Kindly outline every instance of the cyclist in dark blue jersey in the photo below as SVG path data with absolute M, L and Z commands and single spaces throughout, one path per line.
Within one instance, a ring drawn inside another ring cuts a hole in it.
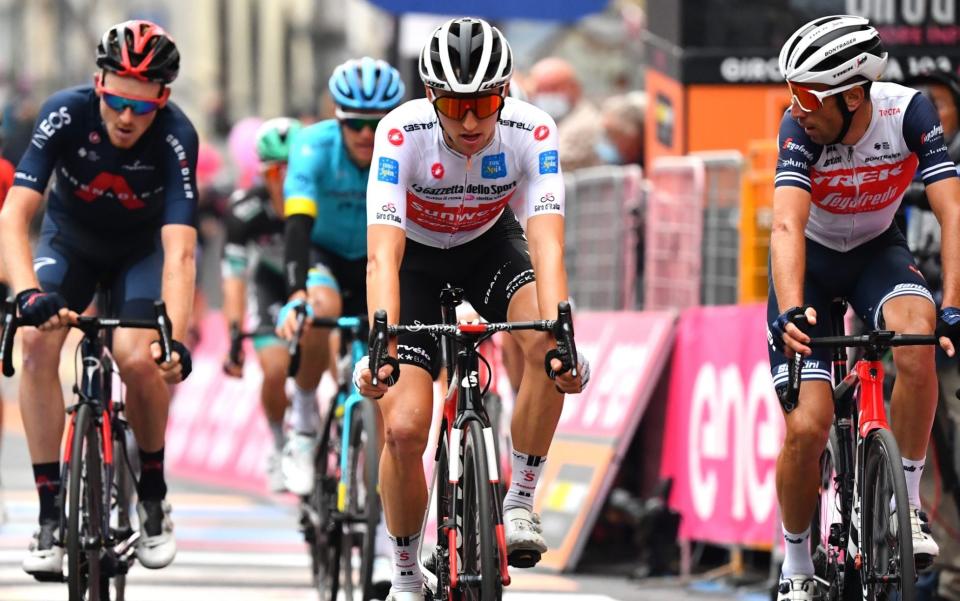
M 62 573 L 63 549 L 57 535 L 59 510 L 56 505 L 60 484 L 59 450 L 63 432 L 63 401 L 58 371 L 60 352 L 70 325 L 90 303 L 97 287 L 110 292 L 113 313 L 130 318 L 151 318 L 153 300 L 165 300 L 172 322 L 174 361 L 157 365 L 161 351 L 152 332 L 117 330 L 112 350 L 127 387 L 126 413 L 136 435 L 142 469 L 138 489 L 141 535 L 136 550 L 139 561 L 148 568 L 162 568 L 172 561 L 176 551 L 163 471 L 164 439 L 170 396 L 168 386 L 190 375 L 190 353 L 179 341 L 186 335 L 194 292 L 197 135 L 187 116 L 169 100 L 169 84 L 177 77 L 180 57 L 175 43 L 163 29 L 148 21 L 127 21 L 107 29 L 98 46 L 95 85 L 72 88 L 55 93 L 43 105 L 28 149 L 21 160 L 0 218 L 0 249 L 23 323 L 38 327 L 25 330 L 20 402 L 40 501 L 39 528 L 23 567 L 28 573 L 44 576 Z M 27 225 L 41 205 L 50 178 L 54 174 L 39 242 L 31 255 Z

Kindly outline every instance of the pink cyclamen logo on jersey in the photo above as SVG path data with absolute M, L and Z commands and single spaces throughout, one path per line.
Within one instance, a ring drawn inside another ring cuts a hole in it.
M 541 125 L 536 127 L 534 131 L 534 138 L 539 141 L 546 139 L 549 134 L 549 127 L 545 125 Z
M 944 132 L 943 127 L 941 123 L 937 123 L 931 130 L 921 135 L 920 139 L 920 143 L 924 144 L 929 141 L 937 138 L 942 136 Z
M 442 163 L 437 162 L 432 165 L 431 170 L 431 175 L 436 179 L 441 179 L 444 177 L 445 171 Z
M 394 128 L 389 131 L 387 137 L 388 141 L 395 146 L 399 146 L 403 144 L 404 138 L 403 133 L 398 129 Z

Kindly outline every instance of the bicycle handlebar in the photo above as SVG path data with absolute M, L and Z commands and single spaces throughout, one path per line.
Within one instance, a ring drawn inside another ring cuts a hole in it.
M 369 367 L 371 371 L 373 385 L 378 386 L 378 369 L 386 363 L 393 365 L 395 372 L 399 366 L 396 359 L 387 355 L 388 337 L 404 333 L 425 332 L 443 336 L 480 341 L 497 332 L 522 330 L 547 331 L 552 333 L 557 343 L 557 348 L 548 352 L 545 361 L 545 368 L 551 379 L 569 370 L 574 377 L 578 376 L 577 352 L 574 340 L 574 332 L 571 308 L 568 302 L 562 300 L 558 305 L 558 318 L 554 320 L 541 320 L 514 322 L 439 324 L 387 325 L 387 313 L 381 309 L 375 312 L 369 340 Z M 563 364 L 563 368 L 555 373 L 550 366 L 551 358 L 559 358 Z
M 887 330 L 875 330 L 865 334 L 845 336 L 832 336 L 813 338 L 806 345 L 813 348 L 857 347 L 868 348 L 878 351 L 889 348 L 904 346 L 937 345 L 939 340 L 933 335 L 901 334 Z M 788 365 L 788 386 L 785 407 L 795 408 L 798 402 L 803 363 L 803 357 L 800 353 L 796 353 Z
M 172 358 L 172 346 L 171 323 L 166 311 L 165 303 L 161 300 L 154 301 L 154 312 L 155 316 L 154 320 L 79 316 L 76 323 L 70 326 L 84 332 L 85 336 L 93 336 L 99 331 L 119 328 L 140 329 L 149 329 L 158 332 L 162 355 L 161 362 L 170 362 Z M 4 307 L 3 329 L 0 333 L 0 360 L 4 377 L 12 377 L 15 373 L 12 361 L 13 341 L 16 331 L 21 325 L 16 317 L 15 303 L 9 299 L 3 303 Z

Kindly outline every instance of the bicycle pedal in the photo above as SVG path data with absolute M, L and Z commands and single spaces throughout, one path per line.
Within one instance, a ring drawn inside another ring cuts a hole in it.
M 520 568 L 532 568 L 541 560 L 541 553 L 534 550 L 516 550 L 508 555 L 508 563 L 511 567 Z
M 64 583 L 67 579 L 63 573 L 40 572 L 30 573 L 36 581 L 46 583 Z

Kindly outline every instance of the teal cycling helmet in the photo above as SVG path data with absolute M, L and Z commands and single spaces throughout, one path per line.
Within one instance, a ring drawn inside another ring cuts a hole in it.
M 405 87 L 398 71 L 386 62 L 368 57 L 352 59 L 336 67 L 329 81 L 329 89 L 335 102 L 342 110 L 383 111 L 394 109 L 403 99 Z
M 256 148 L 259 159 L 264 162 L 287 161 L 291 142 L 294 136 L 303 126 L 298 120 L 285 117 L 281 117 L 267 120 L 258 128 L 256 136 Z

